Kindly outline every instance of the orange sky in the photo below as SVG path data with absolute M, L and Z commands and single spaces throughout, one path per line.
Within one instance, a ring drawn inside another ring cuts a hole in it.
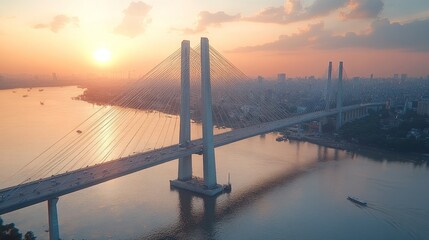
M 43 0 L 35 2 L 18 0 L 0 3 L 0 74 L 48 74 L 55 72 L 60 75 L 75 74 L 107 74 L 132 71 L 139 75 L 143 74 L 179 47 L 182 39 L 190 39 L 192 45 L 197 45 L 201 36 L 209 37 L 211 44 L 249 76 L 274 76 L 279 72 L 284 72 L 289 76 L 324 76 L 328 61 L 344 61 L 348 76 L 390 76 L 394 73 L 406 73 L 412 76 L 429 76 L 429 2 L 425 0 L 412 0 L 413 4 L 407 4 L 398 0 L 344 0 L 230 1 L 226 0 L 214 1 L 185 0 L 171 1 L 166 0 L 126 1 L 55 1 Z M 102 47 L 111 50 L 112 57 L 109 62 L 102 64 L 94 60 L 93 52 Z

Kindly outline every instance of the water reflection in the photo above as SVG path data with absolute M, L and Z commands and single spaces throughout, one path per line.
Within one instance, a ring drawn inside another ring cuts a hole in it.
M 195 194 L 185 190 L 171 188 L 171 191 L 177 192 L 178 200 L 178 219 L 176 223 L 165 228 L 158 229 L 139 239 L 219 239 L 216 229 L 216 225 L 228 218 L 237 215 L 242 211 L 251 206 L 257 201 L 265 197 L 267 193 L 272 192 L 279 187 L 284 187 L 299 177 L 309 173 L 321 162 L 326 162 L 336 160 L 340 157 L 345 158 L 347 154 L 345 151 L 335 150 L 320 146 L 317 149 L 318 154 L 304 165 L 297 165 L 293 168 L 289 168 L 285 171 L 266 179 L 262 182 L 230 194 L 217 196 L 213 198 Z M 198 203 L 200 199 L 203 203 L 203 208 L 199 212 L 195 207 Z M 295 145 L 299 145 L 298 141 Z

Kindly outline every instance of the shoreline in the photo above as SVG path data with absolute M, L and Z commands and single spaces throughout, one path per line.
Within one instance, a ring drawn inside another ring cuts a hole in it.
M 359 144 L 353 143 L 348 142 L 343 140 L 337 141 L 331 138 L 326 136 L 316 137 L 304 136 L 300 138 L 294 137 L 291 138 L 284 135 L 286 139 L 294 141 L 308 142 L 314 144 L 326 147 L 340 150 L 349 151 L 357 154 L 368 155 L 380 157 L 384 159 L 387 155 L 391 159 L 396 161 L 413 162 L 429 162 L 429 154 L 419 153 L 408 153 L 395 151 L 374 147 L 367 146 Z

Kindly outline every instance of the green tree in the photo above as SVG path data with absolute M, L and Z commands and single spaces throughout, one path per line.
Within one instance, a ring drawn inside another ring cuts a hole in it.
M 1 217 L 0 218 L 0 240 L 22 240 L 22 234 L 18 231 L 20 230 L 16 228 L 14 223 L 6 224 L 4 226 L 3 222 L 4 223 Z M 24 240 L 36 240 L 36 237 L 35 237 L 33 232 L 30 231 L 26 233 L 24 237 Z
M 32 231 L 28 231 L 24 236 L 24 240 L 36 240 L 36 238 L 33 233 Z
M 18 229 L 17 229 L 13 223 L 3 225 L 3 221 L 0 217 L 0 239 L 3 240 L 21 240 L 22 238 L 22 234 L 20 234 Z

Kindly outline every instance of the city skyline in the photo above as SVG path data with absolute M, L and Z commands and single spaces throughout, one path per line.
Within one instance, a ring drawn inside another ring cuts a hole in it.
M 322 76 L 326 71 L 326 62 L 344 61 L 348 76 L 371 76 L 382 77 L 391 76 L 395 73 L 405 73 L 411 76 L 425 76 L 429 74 L 426 64 L 429 60 L 429 34 L 424 30 L 429 28 L 429 2 L 422 0 L 413 0 L 412 3 L 396 0 L 336 0 L 322 1 L 318 0 L 256 1 L 218 1 L 214 2 L 200 1 L 177 1 L 173 2 L 145 0 L 121 2 L 107 1 L 94 1 L 90 3 L 79 1 L 70 2 L 60 1 L 53 3 L 49 1 L 28 2 L 20 1 L 1 3 L 0 20 L 0 52 L 8 59 L 0 64 L 0 74 L 49 74 L 53 72 L 60 74 L 77 74 L 128 71 L 144 74 L 170 53 L 180 47 L 178 43 L 183 39 L 191 39 L 191 45 L 197 45 L 201 35 L 211 38 L 211 43 L 249 76 L 274 76 L 284 71 L 288 77 L 305 76 Z

